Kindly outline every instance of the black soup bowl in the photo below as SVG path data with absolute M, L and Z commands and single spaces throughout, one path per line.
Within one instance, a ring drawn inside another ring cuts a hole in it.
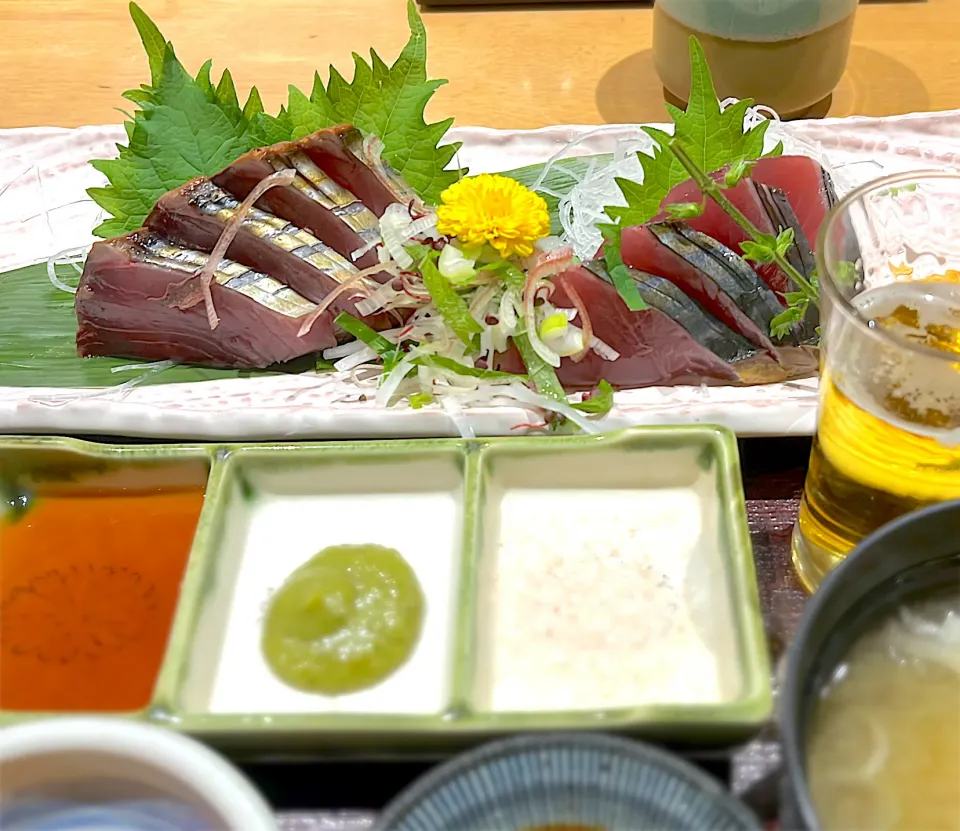
M 781 809 L 781 827 L 786 831 L 817 831 L 821 825 L 810 796 L 806 773 L 807 732 L 815 702 L 852 646 L 871 624 L 904 600 L 939 588 L 960 585 L 960 500 L 934 505 L 904 516 L 878 530 L 859 545 L 827 576 L 807 605 L 794 638 L 787 651 L 786 668 L 780 695 L 780 728 L 783 751 L 784 774 Z

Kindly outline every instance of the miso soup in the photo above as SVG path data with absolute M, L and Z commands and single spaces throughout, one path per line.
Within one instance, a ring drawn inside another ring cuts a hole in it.
M 856 643 L 828 686 L 813 714 L 807 756 L 807 773 L 812 800 L 825 831 L 899 829 L 919 831 L 960 828 L 960 590 L 904 605 L 878 623 Z

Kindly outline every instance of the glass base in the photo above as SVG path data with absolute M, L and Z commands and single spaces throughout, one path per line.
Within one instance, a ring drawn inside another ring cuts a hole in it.
M 832 104 L 833 92 L 819 101 L 795 112 L 783 113 L 777 113 L 783 121 L 802 119 L 816 119 L 826 117 Z M 664 101 L 685 110 L 688 103 L 663 86 Z
M 805 590 L 811 594 L 816 590 L 829 571 L 842 561 L 842 557 L 807 540 L 800 531 L 799 523 L 795 523 L 791 539 L 791 553 L 793 566 Z

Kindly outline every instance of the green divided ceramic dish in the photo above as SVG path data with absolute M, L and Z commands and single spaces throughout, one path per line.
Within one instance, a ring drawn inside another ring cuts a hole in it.
M 206 492 L 149 705 L 118 716 L 158 722 L 196 736 L 238 757 L 342 751 L 361 755 L 443 753 L 511 732 L 598 729 L 699 746 L 738 743 L 755 733 L 772 714 L 771 678 L 748 530 L 735 436 L 720 427 L 637 428 L 602 436 L 237 445 L 102 445 L 69 438 L 0 438 L 0 480 L 6 505 L 18 507 L 20 495 L 65 489 L 92 498 L 117 488 L 155 489 L 206 480 Z M 376 687 L 341 696 L 316 695 L 288 687 L 272 673 L 260 649 L 261 627 L 270 596 L 296 568 L 329 545 L 375 543 L 399 550 L 421 582 L 426 611 L 420 638 L 408 662 Z M 0 724 L 58 714 L 0 708 Z M 0 557 L 12 556 L 3 539 L 16 511 L 0 516 Z M 8 593 L 0 585 L 0 617 Z

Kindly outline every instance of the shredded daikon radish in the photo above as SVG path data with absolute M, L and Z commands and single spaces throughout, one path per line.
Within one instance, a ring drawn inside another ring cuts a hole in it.
M 363 139 L 361 146 L 361 154 L 366 164 L 376 172 L 381 181 L 399 201 L 407 204 L 412 202 L 412 206 L 419 212 L 423 212 L 423 203 L 382 158 L 384 144 L 378 136 L 370 134 Z
M 472 439 L 476 438 L 476 433 L 465 414 L 464 409 L 459 401 L 453 396 L 445 395 L 440 398 L 440 403 L 442 408 L 448 415 L 463 439 Z
M 374 387 L 379 383 L 379 379 L 382 375 L 382 367 L 375 364 L 362 364 L 351 369 L 349 379 L 350 383 L 356 386 L 365 387 Z
M 265 192 L 273 187 L 290 185 L 297 176 L 296 170 L 291 168 L 275 172 L 257 183 L 227 222 L 217 242 L 198 275 L 210 329 L 216 329 L 219 323 L 219 318 L 214 308 L 211 289 L 215 271 L 254 204 Z
M 335 370 L 344 372 L 349 371 L 361 365 L 377 359 L 378 355 L 376 351 L 371 348 L 364 345 L 363 348 L 340 359 L 334 365 Z
M 389 266 L 377 265 L 360 271 L 352 275 L 341 283 L 338 287 L 325 296 L 323 300 L 314 311 L 307 315 L 298 333 L 298 337 L 302 337 L 309 333 L 313 325 L 334 302 L 339 296 L 352 289 L 364 290 L 363 282 L 372 275 L 391 270 Z
M 378 406 L 387 407 L 401 383 L 406 377 L 409 372 L 415 368 L 414 361 L 416 354 L 414 351 L 406 355 L 386 377 L 382 382 L 376 396 L 376 402 Z
M 501 286 L 496 283 L 493 283 L 483 288 L 477 290 L 469 305 L 469 309 L 470 313 L 474 318 L 482 321 L 486 316 L 488 307 L 496 295 L 500 290 Z
M 584 432 L 593 434 L 600 433 L 600 428 L 572 406 L 546 397 L 520 384 L 512 383 L 508 386 L 499 388 L 498 394 L 508 396 L 522 403 L 529 404 L 540 409 L 552 411 L 564 416 L 581 428 Z
M 591 138 L 602 134 L 622 131 L 622 127 L 618 125 L 606 125 L 589 131 L 579 136 L 560 149 L 547 160 L 543 169 L 531 189 L 535 191 L 539 190 L 553 166 L 560 160 L 568 157 L 569 151 Z M 571 171 L 564 169 L 564 173 L 572 179 L 579 179 Z
M 111 368 L 111 373 L 117 373 L 130 371 L 143 370 L 154 372 L 166 369 L 176 365 L 176 361 L 172 360 L 162 360 L 160 361 L 145 363 L 132 363 Z
M 362 341 L 354 340 L 323 350 L 322 355 L 323 359 L 329 361 L 333 361 L 343 357 L 357 353 L 368 347 Z
M 33 403 L 54 408 L 77 401 L 118 395 L 121 401 L 151 375 L 161 372 L 175 365 L 173 360 L 156 362 L 151 364 L 141 364 L 136 367 L 145 370 L 142 375 L 130 379 L 120 384 L 112 386 L 80 393 L 74 392 L 67 392 L 43 396 L 32 396 L 28 399 Z
M 744 129 L 748 130 L 767 120 L 779 122 L 780 118 L 777 112 L 772 108 L 761 104 L 749 108 L 746 112 L 744 119 Z M 721 112 L 738 103 L 740 99 L 733 97 L 729 97 L 721 101 L 719 105 Z
M 594 335 L 589 345 L 592 350 L 602 358 L 608 361 L 617 361 L 620 357 L 620 353 L 598 338 Z
M 31 396 L 28 401 L 52 408 L 57 408 L 76 401 L 99 398 L 120 394 L 121 400 L 131 390 L 142 382 L 146 375 L 132 378 L 120 384 L 108 387 L 80 393 L 72 392 L 42 396 Z
M 399 296 L 403 296 L 403 292 L 399 292 L 388 282 L 375 291 L 371 296 L 357 303 L 356 306 L 358 313 L 364 317 L 385 308 Z
M 374 239 L 369 241 L 364 245 L 350 253 L 350 258 L 351 262 L 355 262 L 377 246 L 381 244 L 381 240 Z
M 69 285 L 60 280 L 55 273 L 55 264 L 52 258 L 46 263 L 48 279 L 54 286 L 62 291 L 73 294 L 76 294 L 77 288 Z
M 437 219 L 435 214 L 430 214 L 413 221 L 410 225 L 407 230 L 410 240 L 421 236 L 435 234 L 437 233 L 436 226 Z
M 436 227 L 437 216 L 432 211 L 417 219 L 413 219 L 407 206 L 397 203 L 389 204 L 379 222 L 384 245 L 391 257 L 404 269 L 409 268 L 414 264 L 409 254 L 404 250 L 404 246 L 421 239 L 440 239 Z
M 603 241 L 602 235 L 596 227 L 598 223 L 610 222 L 605 212 L 606 206 L 619 206 L 627 204 L 615 179 L 622 178 L 639 182 L 643 180 L 643 170 L 636 154 L 642 152 L 652 153 L 654 141 L 642 132 L 639 136 L 618 140 L 612 161 L 604 165 L 599 165 L 559 202 L 559 218 L 564 231 L 562 237 L 566 244 L 572 245 L 576 255 L 584 260 L 593 258 Z
M 62 291 L 72 294 L 76 294 L 77 288 L 69 285 L 61 280 L 57 275 L 55 268 L 57 264 L 72 265 L 78 272 L 82 272 L 78 265 L 85 257 L 91 246 L 88 245 L 61 251 L 48 258 L 46 265 L 48 279 L 54 286 Z

